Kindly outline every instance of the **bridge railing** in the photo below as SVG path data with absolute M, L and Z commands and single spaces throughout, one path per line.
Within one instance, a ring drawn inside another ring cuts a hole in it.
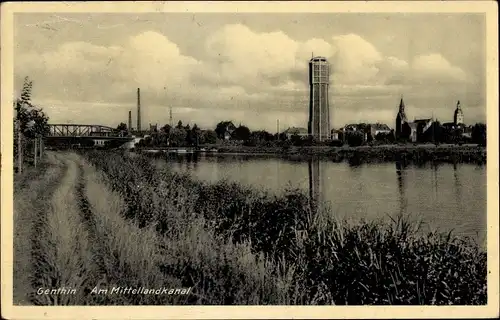
M 122 132 L 110 127 L 98 125 L 72 124 L 49 124 L 49 137 L 120 137 L 125 135 Z

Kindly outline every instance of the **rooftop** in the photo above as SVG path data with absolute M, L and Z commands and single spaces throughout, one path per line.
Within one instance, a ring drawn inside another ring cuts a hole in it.
M 324 57 L 320 56 L 316 56 L 310 59 L 312 60 L 309 61 L 318 61 L 327 62 L 327 59 Z
M 297 127 L 291 127 L 287 129 L 286 128 L 285 133 L 290 134 L 307 134 L 308 132 L 309 131 L 305 128 Z
M 430 118 L 426 119 L 415 119 L 414 121 L 415 123 L 424 122 L 426 123 L 433 120 Z
M 370 124 L 370 126 L 374 128 L 376 130 L 389 130 L 389 131 L 391 130 L 389 126 L 386 124 L 378 123 L 374 123 L 376 124 Z

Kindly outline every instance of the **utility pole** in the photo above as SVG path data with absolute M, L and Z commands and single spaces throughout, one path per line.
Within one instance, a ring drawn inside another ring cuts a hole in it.
M 17 138 L 18 150 L 18 173 L 22 173 L 23 157 L 23 156 L 22 135 L 20 121 L 18 120 L 16 121 L 18 140 Z
M 41 136 L 39 141 L 40 145 L 39 146 L 40 154 L 40 158 L 42 158 L 43 154 L 43 136 Z
M 37 165 L 37 157 L 38 149 L 37 151 L 38 143 L 38 136 L 35 136 L 34 151 L 34 166 L 36 169 Z
M 141 105 L 140 92 L 140 88 L 137 88 L 137 130 L 140 134 L 141 130 Z
M 173 123 L 172 110 L 172 106 L 170 106 L 169 115 L 169 121 L 170 127 L 173 127 Z

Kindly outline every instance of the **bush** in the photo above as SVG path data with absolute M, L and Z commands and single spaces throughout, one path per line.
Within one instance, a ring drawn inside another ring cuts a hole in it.
M 337 147 L 342 147 L 344 144 L 344 142 L 340 140 L 332 140 L 329 144 L 330 146 Z
M 352 147 L 361 146 L 364 142 L 364 137 L 363 133 L 358 131 L 354 131 L 347 134 L 347 141 L 348 145 Z

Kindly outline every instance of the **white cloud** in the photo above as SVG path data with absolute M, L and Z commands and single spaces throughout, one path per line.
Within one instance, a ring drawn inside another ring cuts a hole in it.
M 245 26 L 236 24 L 238 25 L 228 25 L 219 30 L 207 39 L 206 46 L 207 52 L 210 58 L 207 62 L 213 72 L 218 72 L 213 69 L 218 69 L 221 76 L 225 79 L 236 83 L 249 82 L 257 78 L 262 77 L 279 75 L 289 71 L 295 65 L 295 52 L 298 50 L 299 44 L 280 31 L 265 33 L 256 33 Z
M 463 70 L 453 65 L 440 54 L 432 54 L 415 57 L 410 63 L 397 57 L 385 56 L 372 44 L 357 34 L 338 35 L 325 40 L 316 38 L 299 41 L 280 31 L 256 32 L 243 25 L 234 24 L 225 26 L 208 36 L 201 48 L 206 58 L 198 60 L 182 52 L 178 45 L 158 32 L 148 31 L 132 36 L 124 42 L 107 46 L 100 46 L 84 42 L 65 43 L 52 51 L 25 53 L 15 58 L 15 72 L 18 80 L 28 74 L 34 81 L 34 98 L 71 101 L 116 103 L 125 118 L 129 108 L 135 105 L 135 89 L 140 86 L 144 105 L 158 105 L 148 109 L 146 117 L 161 119 L 166 118 L 165 106 L 173 105 L 180 110 L 184 108 L 199 109 L 199 113 L 190 110 L 190 115 L 205 122 L 210 122 L 209 118 L 230 116 L 241 117 L 241 121 L 265 122 L 267 127 L 276 121 L 264 121 L 263 110 L 272 118 L 272 112 L 289 112 L 285 118 L 297 126 L 307 114 L 307 65 L 312 53 L 327 57 L 332 64 L 332 77 L 331 100 L 338 113 L 341 108 L 355 108 L 357 102 L 364 102 L 366 98 L 377 99 L 386 98 L 385 108 L 393 108 L 386 101 L 396 101 L 401 93 L 412 90 L 414 84 L 428 85 L 428 89 L 436 90 L 436 84 L 443 84 L 443 91 L 447 90 L 446 84 L 466 81 L 467 77 Z M 85 112 L 85 119 L 100 116 L 98 112 L 67 109 L 55 111 L 54 107 L 49 110 L 58 117 L 65 113 L 78 118 Z M 113 108 L 109 117 L 114 117 L 118 109 Z M 344 113 L 356 116 L 357 111 Z M 257 114 L 251 116 L 251 107 Z
M 359 36 L 354 34 L 335 36 L 332 40 L 332 45 L 334 49 L 334 54 L 332 58 L 333 69 L 334 73 L 333 76 L 337 83 L 348 84 L 355 83 L 359 84 L 376 81 L 376 77 L 379 70 L 376 65 L 383 59 L 382 56 L 374 46 Z
M 451 65 L 442 55 L 438 54 L 429 54 L 416 57 L 412 63 L 412 69 L 416 72 L 415 76 L 420 78 L 433 79 L 445 81 L 450 81 L 459 82 L 466 81 L 466 75 L 464 71 L 458 67 Z

